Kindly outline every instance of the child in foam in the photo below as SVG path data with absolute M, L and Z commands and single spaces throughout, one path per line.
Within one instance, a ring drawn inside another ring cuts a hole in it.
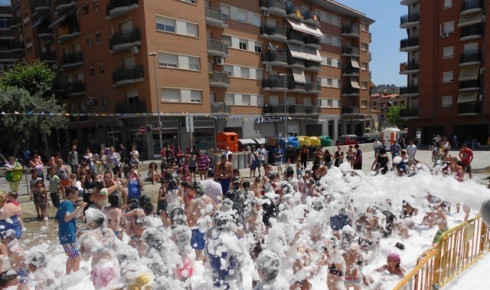
M 400 276 L 402 279 L 405 275 L 405 270 L 400 266 L 401 262 L 401 260 L 400 256 L 396 253 L 392 253 L 387 256 L 387 263 L 381 267 L 375 270 L 379 272 L 387 271 L 391 274 Z

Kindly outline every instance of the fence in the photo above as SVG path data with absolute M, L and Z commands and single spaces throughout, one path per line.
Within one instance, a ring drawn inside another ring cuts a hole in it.
M 469 267 L 484 255 L 489 248 L 489 244 L 490 232 L 480 216 L 478 216 L 445 232 L 440 239 L 439 243 L 424 253 L 420 259 L 417 265 L 394 289 L 397 290 L 405 290 L 412 289 L 416 290 L 433 289 L 438 289 L 445 285 Z

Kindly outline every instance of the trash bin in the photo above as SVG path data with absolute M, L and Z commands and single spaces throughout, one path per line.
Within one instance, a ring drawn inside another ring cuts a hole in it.
M 321 142 L 320 138 L 315 136 L 310 136 L 312 137 L 309 137 L 310 142 L 310 146 L 316 146 L 314 147 L 321 146 Z
M 330 137 L 331 136 L 321 136 L 320 138 L 321 142 L 321 146 L 324 147 L 328 147 L 332 146 L 332 141 Z
M 245 156 L 243 153 L 244 152 L 237 152 L 239 153 L 235 153 L 236 159 L 238 160 L 238 164 L 236 168 L 241 169 L 245 167 L 243 167 L 244 163 L 244 160 L 243 160 Z

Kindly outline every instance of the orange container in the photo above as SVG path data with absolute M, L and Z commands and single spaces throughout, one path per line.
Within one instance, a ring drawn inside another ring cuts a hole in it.
M 221 132 L 217 134 L 216 138 L 216 142 L 217 148 L 221 150 L 225 150 L 228 145 L 230 151 L 233 152 L 238 152 L 238 134 L 234 132 Z

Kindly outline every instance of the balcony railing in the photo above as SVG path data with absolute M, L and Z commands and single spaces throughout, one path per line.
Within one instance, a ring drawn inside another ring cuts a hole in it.
M 83 56 L 81 52 L 73 52 L 75 53 L 71 53 L 63 55 L 62 60 L 63 58 L 63 65 L 64 67 L 68 66 L 72 66 L 79 65 L 83 64 Z
M 220 54 L 224 54 L 224 55 L 228 54 L 228 45 L 225 44 L 220 41 L 216 40 L 208 39 L 207 42 L 207 49 L 209 54 L 209 51 L 217 52 Z
M 481 109 L 481 105 L 480 102 L 476 101 L 475 102 L 471 102 L 463 103 L 458 104 L 458 113 L 461 114 L 476 114 L 480 113 Z
M 116 105 L 115 109 L 116 113 L 124 114 L 129 113 L 147 113 L 146 102 L 142 101 L 137 101 L 137 102 L 130 104 L 126 103 L 122 103 L 116 104 Z
M 462 7 L 461 12 L 473 9 L 483 8 L 483 4 L 481 0 L 464 0 L 462 4 Z
M 72 95 L 78 95 L 86 93 L 86 84 L 84 83 L 67 83 L 65 87 L 65 90 L 67 94 Z
M 358 75 L 360 72 L 360 70 L 361 69 L 350 66 L 346 66 L 342 68 L 342 74 L 345 75 Z
M 11 50 L 24 50 L 24 46 L 25 48 L 23 41 L 14 41 L 10 42 L 9 46 Z
M 206 7 L 205 10 L 205 17 L 211 20 L 211 22 L 214 22 L 220 26 L 226 25 L 227 23 L 228 18 L 227 15 L 223 14 L 220 9 L 210 8 L 212 7 Z
M 0 33 L 0 39 L 15 39 L 15 37 L 13 33 L 11 32 L 13 31 L 7 30 L 1 30 Z
M 302 59 L 297 58 L 290 56 L 288 56 L 287 59 L 288 65 L 298 67 L 305 67 L 305 63 L 306 61 Z
M 400 110 L 400 117 L 406 117 L 404 118 L 411 117 L 417 117 L 418 115 L 418 108 L 406 108 L 408 109 L 404 109 Z
M 419 22 L 420 20 L 420 14 L 418 13 L 413 13 L 409 14 L 406 15 L 402 16 L 401 15 L 400 21 L 400 25 L 404 25 L 408 23 Z
M 223 85 L 224 86 L 228 85 L 230 83 L 228 74 L 224 72 L 210 72 L 209 76 L 209 80 L 211 84 Z
M 294 30 L 290 30 L 287 34 L 287 38 L 289 42 L 293 42 L 302 44 L 304 43 L 303 34 L 299 32 Z
M 419 70 L 419 63 L 415 62 L 408 62 L 410 63 L 405 62 L 400 64 L 400 72 L 402 73 L 406 71 L 410 71 Z
M 305 84 L 305 88 L 308 93 L 319 93 L 321 91 L 321 87 L 318 83 L 312 82 Z
M 293 114 L 317 114 L 321 112 L 320 108 L 316 106 L 312 105 L 287 105 L 286 107 L 283 105 L 264 105 L 262 108 L 262 114 L 286 114 L 284 113 Z
M 316 37 L 310 36 L 306 36 L 304 39 L 304 41 L 305 45 L 316 46 L 320 46 L 320 39 Z
M 352 24 L 348 25 L 344 25 L 341 30 L 342 34 L 350 35 L 354 35 L 358 36 L 359 34 L 359 30 L 357 24 Z
M 269 88 L 274 89 L 272 88 L 283 89 L 287 89 L 288 87 L 287 81 L 286 84 L 285 84 L 283 79 L 263 79 L 262 83 L 262 87 L 265 88 Z
M 138 0 L 110 0 L 109 4 L 106 5 L 106 15 L 111 18 L 116 18 L 121 16 L 137 8 L 138 6 Z
M 304 91 L 306 90 L 306 84 L 304 83 L 299 83 L 293 80 L 294 79 L 289 79 L 288 82 L 288 88 L 289 90 Z
M 316 26 L 320 26 L 319 25 L 318 15 L 308 9 L 304 8 L 302 8 L 301 11 L 302 17 L 303 15 L 303 20 L 308 23 L 312 24 Z
M 359 107 L 357 106 L 347 106 L 349 107 L 344 107 L 341 109 L 341 113 L 344 114 L 355 114 L 359 113 Z
M 288 63 L 288 58 L 286 54 L 281 54 L 273 51 L 269 51 L 269 50 L 261 54 L 261 61 L 264 62 L 275 62 L 284 63 L 284 64 Z
M 0 61 L 11 61 L 9 60 L 16 61 L 18 59 L 18 55 L 17 53 L 9 52 L 0 52 Z
M 261 36 L 262 35 L 274 36 L 274 35 L 286 38 L 286 29 L 283 27 L 264 26 L 263 25 L 260 29 Z
M 345 87 L 343 88 L 342 89 L 342 95 L 359 95 L 360 93 L 360 89 L 349 87 Z
M 231 105 L 225 105 L 227 104 L 223 102 L 219 102 L 217 103 L 212 103 L 211 106 L 211 113 L 231 113 Z
M 342 54 L 353 55 L 359 55 L 359 48 L 355 47 L 348 46 L 344 46 L 343 48 L 342 46 Z
M 478 80 L 467 80 L 465 81 L 459 81 L 459 89 L 466 89 L 475 88 L 475 89 L 480 87 L 480 81 Z
M 47 10 L 51 9 L 51 0 L 32 0 L 32 6 L 33 12 L 41 10 Z M 77 2 L 75 1 L 67 1 L 68 3 L 73 2 Z M 58 4 L 58 1 L 57 2 Z
M 139 65 L 140 66 L 130 67 L 124 67 L 116 69 L 113 73 L 113 82 L 116 86 L 119 83 L 130 82 L 128 83 L 138 81 L 144 79 L 144 73 L 143 66 Z
M 408 38 L 400 41 L 400 48 L 403 49 L 410 47 L 414 47 L 419 46 L 419 38 Z
M 109 41 L 110 49 L 113 50 L 115 46 L 126 44 L 131 44 L 135 42 L 141 41 L 141 33 L 139 28 L 135 28 L 129 31 L 123 31 L 117 32 L 111 37 Z
M 58 30 L 59 35 L 58 38 L 60 42 L 62 42 L 67 41 L 67 40 L 77 36 L 80 34 L 80 28 L 78 24 L 79 23 L 74 22 L 66 25 L 60 25 L 60 26 Z
M 417 86 L 410 86 L 408 87 L 401 87 L 400 90 L 400 95 L 409 94 L 418 94 L 419 92 L 419 87 Z
M 472 36 L 481 36 L 482 34 L 482 26 L 478 24 L 476 25 L 466 26 L 461 28 L 461 38 Z
M 52 51 L 48 52 L 45 52 L 41 53 L 40 57 L 42 61 L 56 61 L 56 52 Z
M 305 68 L 306 70 L 315 71 L 321 70 L 321 64 L 317 62 L 313 61 L 311 61 L 307 60 L 306 62 L 305 60 Z
M 461 65 L 462 63 L 475 62 L 480 62 L 481 60 L 481 54 L 477 51 L 473 51 L 475 52 L 463 52 L 465 53 L 461 54 L 460 61 Z
M 260 0 L 260 7 L 263 8 L 271 8 L 285 11 L 285 3 L 281 1 L 277 0 Z

